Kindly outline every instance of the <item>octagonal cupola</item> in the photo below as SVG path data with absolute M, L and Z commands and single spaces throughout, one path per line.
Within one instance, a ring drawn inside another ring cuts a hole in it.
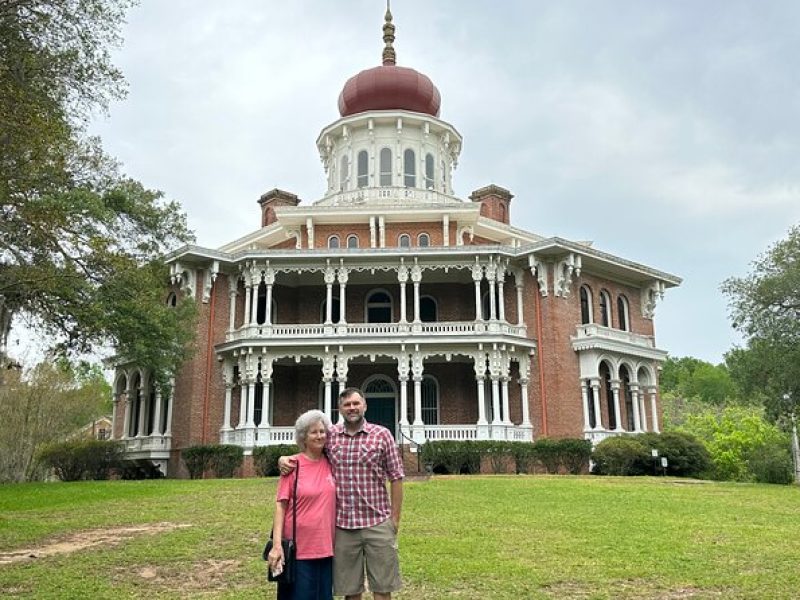
M 452 172 L 456 165 L 462 142 L 460 134 L 449 124 L 439 119 L 441 97 L 437 88 L 427 76 L 411 68 L 397 66 L 394 46 L 395 32 L 391 13 L 387 6 L 383 28 L 384 45 L 381 65 L 364 70 L 347 80 L 339 96 L 338 105 L 341 118 L 323 130 L 316 141 L 327 176 L 327 189 L 324 198 L 316 204 L 360 204 L 372 202 L 391 203 L 402 198 L 404 203 L 438 204 L 458 201 L 452 197 Z

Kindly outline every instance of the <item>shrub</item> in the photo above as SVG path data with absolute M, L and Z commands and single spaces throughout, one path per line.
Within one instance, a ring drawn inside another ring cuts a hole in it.
M 217 478 L 232 478 L 236 469 L 242 465 L 244 457 L 244 451 L 242 447 L 237 445 L 218 445 L 212 448 L 211 467 L 214 471 Z
M 560 458 L 558 449 L 553 439 L 543 437 L 536 440 L 532 445 L 532 455 L 534 459 L 542 465 L 547 473 L 553 474 L 558 473 L 560 464 Z
M 562 438 L 564 439 L 555 440 L 558 450 L 559 448 L 560 462 L 569 474 L 580 474 L 588 467 L 592 452 L 592 445 L 589 440 L 574 438 Z
M 618 436 L 607 438 L 600 442 L 594 449 L 592 456 L 595 466 L 594 472 L 603 475 L 641 475 L 648 472 L 649 464 L 651 459 L 650 452 L 638 437 Z
M 291 456 L 299 453 L 299 446 L 292 444 L 285 444 L 281 445 L 256 447 L 253 451 L 253 457 L 255 470 L 258 475 L 267 477 L 280 475 L 277 464 L 278 459 L 282 456 Z
M 112 469 L 116 468 L 121 463 L 122 447 L 119 442 L 94 440 L 95 439 L 78 439 L 52 444 L 44 448 L 39 454 L 38 458 L 45 465 L 52 469 L 61 481 L 75 481 L 85 479 L 107 479 Z
M 487 454 L 490 442 L 464 441 L 438 441 L 434 442 L 428 442 L 420 446 L 421 459 L 426 468 L 436 474 L 470 474 L 479 473 L 482 454 Z
M 151 460 L 143 459 L 136 459 L 134 460 L 123 460 L 117 471 L 120 479 L 127 480 L 136 480 L 159 479 L 165 476 L 161 471 Z
M 183 450 L 182 457 L 189 473 L 191 479 L 197 479 L 202 477 L 204 472 L 210 468 L 211 464 L 213 451 L 211 446 L 207 445 L 196 445 Z
M 748 461 L 748 467 L 755 480 L 760 483 L 783 484 L 791 484 L 794 478 L 792 457 L 786 445 L 779 442 L 773 442 L 764 444 L 753 451 Z
M 660 457 L 666 457 L 668 462 L 666 474 L 682 477 L 698 477 L 708 472 L 711 466 L 710 456 L 702 442 L 692 435 L 684 432 L 665 432 L 660 434 L 648 433 L 643 434 L 638 437 L 639 441 L 648 449 L 657 449 Z
M 511 453 L 515 462 L 515 470 L 517 474 L 525 474 L 534 472 L 535 460 L 533 449 L 533 444 L 526 442 L 513 442 L 510 446 Z
M 486 442 L 476 442 L 480 445 L 478 449 L 483 456 L 488 456 L 490 466 L 494 474 L 504 473 L 507 471 L 509 459 L 512 457 L 511 442 L 493 441 Z

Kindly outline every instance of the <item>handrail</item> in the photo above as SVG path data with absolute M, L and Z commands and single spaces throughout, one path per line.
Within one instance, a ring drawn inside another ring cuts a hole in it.
M 401 437 L 407 440 L 416 447 L 417 463 L 417 471 L 421 473 L 420 462 L 420 444 L 416 441 L 410 437 L 405 434 L 400 427 L 399 432 Z

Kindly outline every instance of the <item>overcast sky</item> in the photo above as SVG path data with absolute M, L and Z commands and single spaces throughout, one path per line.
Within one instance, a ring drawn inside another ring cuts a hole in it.
M 414 67 L 431 78 L 442 94 L 441 118 L 457 128 L 465 140 L 453 183 L 461 198 L 491 182 L 513 191 L 512 224 L 542 235 L 593 241 L 596 248 L 684 277 L 683 286 L 669 291 L 656 310 L 657 345 L 676 356 L 693 355 L 717 363 L 736 340 L 719 286 L 726 277 L 747 274 L 750 262 L 800 220 L 800 35 L 800 2 L 673 1 L 669 2 L 603 1 L 393 0 L 398 65 Z M 321 129 L 338 118 L 337 98 L 346 79 L 380 63 L 383 0 L 246 1 L 144 0 L 129 13 L 124 46 L 115 56 L 129 83 L 129 96 L 93 125 L 109 153 L 120 159 L 131 176 L 181 202 L 202 246 L 216 247 L 259 227 L 258 195 L 275 187 L 297 193 L 306 204 L 321 198 L 326 183 L 314 142 Z

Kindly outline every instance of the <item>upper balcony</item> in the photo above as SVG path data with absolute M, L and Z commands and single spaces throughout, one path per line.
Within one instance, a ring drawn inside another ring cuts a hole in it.
M 476 337 L 495 336 L 511 336 L 517 338 L 527 339 L 527 328 L 523 325 L 515 325 L 499 321 L 459 321 L 457 322 L 379 323 L 316 324 L 280 324 L 264 325 L 252 324 L 226 333 L 226 343 L 249 340 L 277 342 L 283 344 L 290 341 L 299 345 L 311 343 L 334 343 L 368 341 L 434 341 L 438 342 L 461 341 L 473 341 Z
M 576 327 L 576 335 L 571 338 L 573 349 L 577 351 L 588 350 L 607 350 L 612 352 L 662 360 L 666 357 L 666 352 L 656 348 L 654 336 L 639 334 L 628 331 L 610 328 L 596 324 L 583 324 Z

